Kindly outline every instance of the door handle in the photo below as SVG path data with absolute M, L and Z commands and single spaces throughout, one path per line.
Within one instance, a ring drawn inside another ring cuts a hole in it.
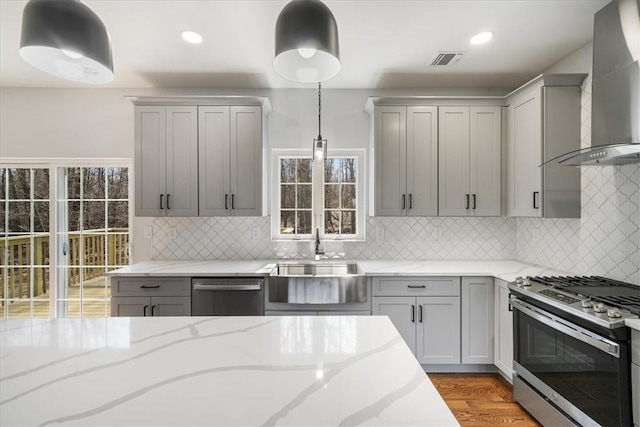
M 476 208 L 476 194 L 473 194 L 473 208 L 471 209 L 475 210 Z
M 170 196 L 172 195 L 168 194 L 167 195 L 167 209 L 171 209 L 170 206 Z
M 151 316 L 154 316 L 154 310 L 156 306 L 157 305 L 152 305 L 151 308 Z
M 404 193 L 402 196 L 402 210 L 406 209 L 406 196 Z
M 415 305 L 411 305 L 411 322 L 414 323 L 415 323 Z
M 160 194 L 160 208 L 161 210 L 164 209 L 163 200 L 164 195 L 162 194 Z
M 469 194 L 467 194 L 465 195 L 466 201 L 466 205 L 465 209 L 468 210 L 470 205 L 470 201 Z
M 419 322 L 422 323 L 423 321 L 423 306 L 421 305 L 419 305 Z
M 235 210 L 235 194 L 232 194 L 231 197 L 231 209 L 234 210 Z
M 412 194 L 409 194 L 409 209 L 412 209 Z
M 226 211 L 228 208 L 228 194 L 225 194 L 225 199 L 224 206 L 226 207 L 224 207 Z
M 149 305 L 144 305 L 143 310 L 143 316 L 146 317 L 146 313 L 148 306 Z
M 539 193 L 538 191 L 534 191 L 533 194 L 533 209 L 539 209 L 539 206 L 537 206 L 537 196 Z

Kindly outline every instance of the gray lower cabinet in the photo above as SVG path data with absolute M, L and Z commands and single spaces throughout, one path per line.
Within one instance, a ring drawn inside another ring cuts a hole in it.
M 372 315 L 387 315 L 421 364 L 457 364 L 461 362 L 460 277 L 424 278 L 410 278 L 386 277 L 373 279 Z
M 123 278 L 113 277 L 111 281 L 112 296 L 111 301 L 111 317 L 171 316 L 191 316 L 191 283 L 190 278 Z
M 495 309 L 494 332 L 495 341 L 494 346 L 494 364 L 507 379 L 512 380 L 513 374 L 513 316 L 509 304 L 509 297 L 510 293 L 506 281 L 499 279 L 495 279 L 495 292 L 494 299 Z
M 494 364 L 494 280 L 490 277 L 463 277 L 461 284 L 462 295 L 461 299 L 462 311 L 462 341 L 462 353 L 461 360 L 463 364 Z

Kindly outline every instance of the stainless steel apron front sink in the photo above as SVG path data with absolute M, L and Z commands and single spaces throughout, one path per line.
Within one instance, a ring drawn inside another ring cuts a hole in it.
M 357 264 L 353 263 L 339 263 L 322 262 L 318 263 L 286 263 L 278 264 L 268 281 L 269 285 L 269 302 L 296 304 L 341 304 L 366 302 L 368 297 L 367 293 L 366 278 L 359 271 Z

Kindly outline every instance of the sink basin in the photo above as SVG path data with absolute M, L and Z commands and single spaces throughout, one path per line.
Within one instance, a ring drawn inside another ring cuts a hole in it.
M 272 275 L 283 277 L 347 277 L 360 275 L 357 264 L 355 263 L 280 263 L 277 266 Z

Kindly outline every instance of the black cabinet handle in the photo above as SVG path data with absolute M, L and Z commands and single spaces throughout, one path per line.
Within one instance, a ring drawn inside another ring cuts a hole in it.
M 235 194 L 232 194 L 231 197 L 231 209 L 235 210 Z
M 168 194 L 167 195 L 167 209 L 171 209 L 170 204 L 170 196 L 172 195 Z
M 537 197 L 539 194 L 539 192 L 538 191 L 534 191 L 533 194 L 533 209 L 539 209 L 539 206 L 537 204 Z
M 151 316 L 154 316 L 154 310 L 156 306 L 157 305 L 152 305 L 151 310 Z
M 409 209 L 412 209 L 412 194 L 409 194 Z
M 469 194 L 467 194 L 465 195 L 466 201 L 466 205 L 465 209 L 467 209 L 468 210 L 470 205 L 470 201 Z
M 156 289 L 160 288 L 160 285 L 143 285 L 139 288 L 144 289 Z
M 415 305 L 411 305 L 411 322 L 414 323 L 415 323 Z
M 419 307 L 419 322 L 422 323 L 423 321 L 423 308 L 421 304 Z
M 471 209 L 475 210 L 476 208 L 476 194 L 473 194 L 473 208 Z
M 145 305 L 143 308 L 143 316 L 146 317 L 146 313 L 148 306 L 149 305 Z
M 160 209 L 164 209 L 163 200 L 164 195 L 162 194 L 160 194 Z
M 402 196 L 402 209 L 403 211 L 406 207 L 406 197 L 404 193 Z
M 508 300 L 508 311 L 511 312 L 513 311 L 513 306 L 511 304 L 511 293 L 509 293 Z
M 225 198 L 224 207 L 226 211 L 228 208 L 228 194 L 225 194 Z
M 408 285 L 407 284 L 408 288 L 413 289 L 425 289 L 426 287 L 426 285 Z

